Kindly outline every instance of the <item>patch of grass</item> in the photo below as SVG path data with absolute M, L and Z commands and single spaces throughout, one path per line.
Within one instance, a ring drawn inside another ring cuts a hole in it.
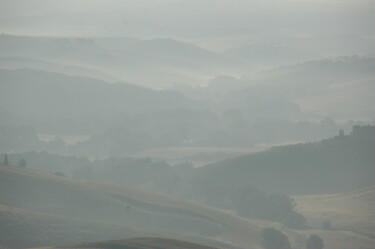
M 322 237 L 326 244 L 326 249 L 333 248 L 366 248 L 371 249 L 375 243 L 375 186 L 344 194 L 326 195 L 311 195 L 293 196 L 297 204 L 297 210 L 305 216 L 309 224 L 315 230 L 303 232 L 306 235 L 314 233 Z M 331 225 L 331 229 L 322 229 L 324 221 L 330 221 Z

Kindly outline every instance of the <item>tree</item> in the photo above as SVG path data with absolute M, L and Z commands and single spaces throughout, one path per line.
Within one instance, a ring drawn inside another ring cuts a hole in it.
M 264 228 L 261 233 L 262 241 L 262 245 L 264 249 L 291 249 L 290 243 L 289 242 L 288 237 L 278 230 L 274 228 Z
M 285 219 L 282 223 L 286 226 L 293 229 L 306 229 L 307 227 L 307 222 L 304 216 L 301 214 L 293 210 L 289 212 L 289 213 Z
M 9 163 L 7 154 L 5 154 L 3 164 L 5 166 L 9 166 Z
M 315 235 L 310 235 L 310 236 L 307 241 L 306 244 L 306 248 L 309 249 L 322 249 L 324 248 L 324 244 L 322 239 L 319 236 Z
M 27 163 L 25 159 L 22 159 L 18 161 L 17 166 L 21 168 L 26 168 L 27 167 Z
M 233 207 L 238 215 L 246 217 L 280 222 L 289 228 L 298 229 L 303 229 L 307 228 L 307 222 L 303 215 L 294 210 L 295 204 L 294 200 L 289 196 L 281 194 L 268 194 L 250 185 L 246 185 L 232 192 L 230 196 Z

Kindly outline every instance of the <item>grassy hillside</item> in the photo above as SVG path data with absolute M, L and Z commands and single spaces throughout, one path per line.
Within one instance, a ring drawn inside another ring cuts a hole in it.
M 352 192 L 344 194 L 326 195 L 314 195 L 294 196 L 297 206 L 297 210 L 303 214 L 307 219 L 309 223 L 315 230 L 305 231 L 305 235 L 312 233 L 316 234 L 323 239 L 327 249 L 332 248 L 365 248 L 370 249 L 374 248 L 375 242 L 375 186 L 362 189 Z M 331 229 L 321 229 L 322 225 L 325 221 L 329 221 L 331 225 Z
M 265 190 L 290 194 L 322 194 L 347 192 L 372 185 L 375 178 L 375 131 L 374 127 L 359 127 L 352 135 L 339 136 L 319 142 L 293 145 L 276 147 L 268 151 L 246 155 L 204 166 L 196 170 L 195 177 L 200 180 L 221 183 L 231 186 L 239 186 L 250 184 Z
M 83 248 L 88 249 L 144 249 L 152 249 L 156 248 L 161 249 L 214 249 L 214 247 L 205 246 L 178 240 L 166 239 L 158 238 L 154 238 L 148 237 L 150 238 L 138 238 L 125 240 L 115 241 L 108 241 L 92 243 L 87 243 L 78 245 L 59 247 L 50 247 L 56 249 L 62 248 L 71 249 L 79 249 Z
M 45 246 L 76 243 L 82 241 L 87 241 L 134 237 L 135 236 L 145 236 L 147 233 L 152 235 L 151 231 L 144 231 L 141 233 L 135 229 L 129 227 L 125 225 L 117 225 L 103 222 L 99 222 L 77 219 L 54 215 L 50 215 L 2 205 L 0 205 L 0 248 L 5 245 L 5 248 L 24 248 L 40 246 Z
M 332 229 L 351 230 L 375 238 L 375 186 L 362 189 L 345 194 L 319 195 L 313 195 L 295 196 L 294 198 L 297 204 L 297 208 L 308 220 L 310 225 L 316 228 L 320 228 L 325 220 L 331 222 Z
M 123 233 L 119 238 L 124 238 L 136 235 L 143 236 L 150 235 L 189 240 L 194 242 L 231 247 L 230 244 L 236 247 L 257 248 L 259 244 L 260 227 L 224 212 L 188 201 L 159 194 L 106 184 L 83 181 L 30 170 L 0 166 L 0 204 L 7 207 L 16 208 L 10 213 L 23 214 L 19 209 L 27 210 L 28 214 L 17 216 L 17 220 L 26 220 L 30 217 L 36 220 L 36 226 L 44 226 L 39 224 L 39 216 L 31 215 L 36 212 L 45 215 L 61 217 L 88 222 L 103 223 L 107 225 L 124 226 Z M 78 227 L 87 227 L 87 222 L 74 229 L 81 231 L 87 230 Z M 77 239 L 76 243 L 89 240 L 84 236 Z M 114 233 L 104 239 L 111 239 L 119 233 Z M 8 228 L 9 234 L 4 236 L 15 236 Z M 23 234 L 18 234 L 19 240 L 23 240 Z M 60 234 L 59 230 L 52 229 L 56 234 Z M 97 234 L 101 232 L 94 233 L 89 228 L 88 233 Z M 64 220 L 63 224 L 71 223 Z M 60 223 L 59 219 L 53 222 Z M 13 231 L 20 231 L 18 228 Z
M 0 166 L 0 245 L 14 249 L 30 247 L 53 246 L 82 243 L 88 244 L 67 248 L 101 248 L 105 249 L 124 248 L 190 248 L 207 248 L 176 241 L 153 239 L 141 239 L 94 243 L 89 242 L 138 237 L 160 237 L 197 243 L 222 248 L 260 248 L 260 233 L 262 228 L 271 226 L 279 229 L 288 236 L 293 248 L 305 249 L 306 238 L 313 233 L 323 238 L 327 249 L 342 249 L 361 248 L 370 249 L 375 242 L 374 233 L 374 212 L 370 210 L 374 203 L 375 188 L 366 189 L 345 195 L 295 196 L 298 210 L 306 216 L 314 230 L 296 231 L 288 229 L 280 224 L 257 220 L 237 218 L 230 213 L 214 209 L 185 200 L 155 193 L 106 184 L 77 180 L 31 170 Z M 330 220 L 334 229 L 330 230 L 319 229 L 323 220 Z

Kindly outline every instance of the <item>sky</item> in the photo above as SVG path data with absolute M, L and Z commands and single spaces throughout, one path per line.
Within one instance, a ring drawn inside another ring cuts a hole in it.
M 343 37 L 355 37 L 357 43 L 346 42 L 349 47 L 354 48 L 348 54 L 362 54 L 365 47 L 375 39 L 375 30 L 372 25 L 375 21 L 375 0 L 199 0 L 53 0 L 18 0 L 6 1 L 2 0 L 0 4 L 0 33 L 7 34 L 33 36 L 53 36 L 92 37 L 110 36 L 121 37 L 132 37 L 144 39 L 163 38 L 171 38 L 190 42 L 215 52 L 219 52 L 238 47 L 262 43 L 293 44 L 294 40 L 308 38 L 322 41 L 327 40 L 339 40 Z
M 373 36 L 372 25 L 375 1 L 361 1 L 337 0 L 333 1 L 287 0 L 158 0 L 63 0 L 18 0 L 6 1 L 2 0 L 0 4 L 0 13 L 1 17 L 0 32 L 5 33 L 36 35 L 99 35 L 113 36 L 111 35 L 150 37 L 160 36 L 194 38 L 212 36 L 218 37 L 271 32 L 278 32 L 284 29 L 317 33 L 349 33 L 354 32 Z M 321 27 L 321 22 L 328 22 Z

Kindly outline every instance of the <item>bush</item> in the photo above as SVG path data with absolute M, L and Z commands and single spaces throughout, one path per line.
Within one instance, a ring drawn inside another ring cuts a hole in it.
M 287 215 L 287 216 L 283 222 L 281 223 L 286 226 L 293 229 L 305 229 L 309 226 L 307 226 L 307 222 L 304 216 L 301 214 L 293 210 Z
M 261 233 L 262 241 L 262 245 L 264 249 L 291 249 L 290 243 L 289 242 L 288 237 L 278 230 L 274 228 L 264 228 Z
M 307 241 L 306 244 L 306 248 L 309 249 L 322 249 L 324 248 L 324 244 L 322 239 L 319 236 L 315 235 L 310 235 L 310 236 Z

